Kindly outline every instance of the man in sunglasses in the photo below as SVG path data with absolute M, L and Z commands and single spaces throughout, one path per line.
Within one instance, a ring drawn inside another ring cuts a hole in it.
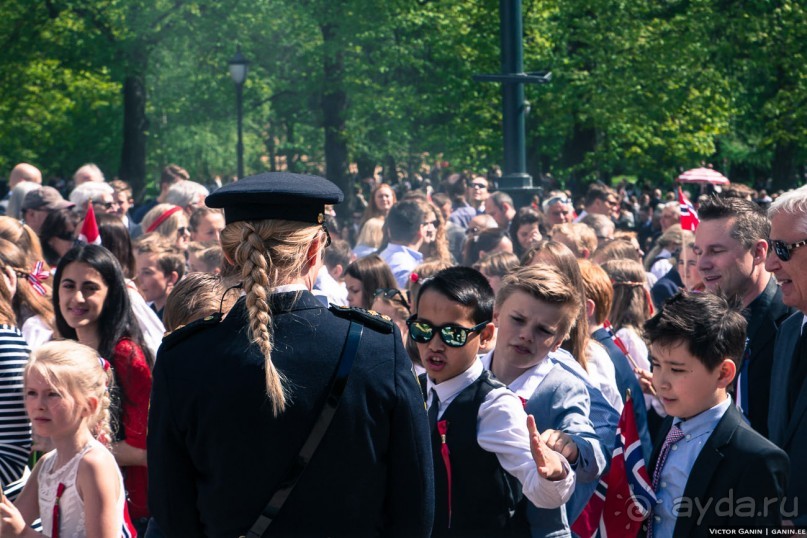
M 787 452 L 791 460 L 790 478 L 786 497 L 788 509 L 797 514 L 792 521 L 797 526 L 807 525 L 807 511 L 803 507 L 807 497 L 807 437 L 807 391 L 804 384 L 807 377 L 807 278 L 807 187 L 803 187 L 782 195 L 773 202 L 767 213 L 771 220 L 770 247 L 765 266 L 776 278 L 780 286 L 783 303 L 798 310 L 780 326 L 776 339 L 772 368 L 770 413 L 768 419 L 769 439 Z M 800 504 L 795 506 L 796 498 Z
M 762 209 L 755 202 L 733 197 L 711 197 L 699 206 L 700 225 L 695 232 L 694 252 L 697 256 L 697 268 L 707 291 L 741 298 L 747 324 L 748 341 L 744 361 L 740 366 L 735 388 L 734 398 L 755 430 L 767 436 L 768 407 L 770 396 L 770 382 L 774 342 L 777 328 L 793 311 L 784 305 L 778 283 L 764 267 L 768 249 L 767 239 L 770 232 L 770 222 Z

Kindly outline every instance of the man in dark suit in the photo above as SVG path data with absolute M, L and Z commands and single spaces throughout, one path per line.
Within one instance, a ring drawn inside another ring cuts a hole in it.
M 698 270 L 708 291 L 721 293 L 728 297 L 735 296 L 740 297 L 748 326 L 747 331 L 748 343 L 743 364 L 735 381 L 735 399 L 755 430 L 764 436 L 768 434 L 767 423 L 774 341 L 777 328 L 793 311 L 782 302 L 782 296 L 775 280 L 765 268 L 765 262 L 768 251 L 767 239 L 770 232 L 770 222 L 762 209 L 755 202 L 733 197 L 713 197 L 699 205 L 700 224 L 695 233 L 695 252 L 698 257 Z
M 662 428 L 664 440 L 655 447 L 650 466 L 652 481 L 658 500 L 644 529 L 653 538 L 710 536 L 712 529 L 731 527 L 757 528 L 779 526 L 786 511 L 785 496 L 789 466 L 787 454 L 748 426 L 727 392 L 744 352 L 746 322 L 740 313 L 730 307 L 727 299 L 711 294 L 681 292 L 666 303 L 658 314 L 645 323 L 645 335 L 649 342 L 653 360 L 652 386 L 669 415 Z
M 766 269 L 773 273 L 779 283 L 783 303 L 798 310 L 780 326 L 776 339 L 773 362 L 771 385 L 771 396 L 768 420 L 769 438 L 790 455 L 792 464 L 788 492 L 788 505 L 793 508 L 790 518 L 798 526 L 807 525 L 807 511 L 804 507 L 807 502 L 807 399 L 807 389 L 804 382 L 807 375 L 807 332 L 804 327 L 807 320 L 807 247 L 807 187 L 802 187 L 778 197 L 771 206 L 768 213 L 772 224 L 770 233 L 771 251 L 766 262 Z

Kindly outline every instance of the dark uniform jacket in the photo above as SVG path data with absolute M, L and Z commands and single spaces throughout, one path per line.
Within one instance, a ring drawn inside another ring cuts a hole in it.
M 330 311 L 308 292 L 276 294 L 270 297 L 274 343 L 272 361 L 284 376 L 290 402 L 285 412 L 275 419 L 265 393 L 264 360 L 256 345 L 248 343 L 248 318 L 243 297 L 222 322 L 199 322 L 167 337 L 156 360 L 148 433 L 149 499 L 152 514 L 166 536 L 200 536 L 233 537 L 245 534 L 258 517 L 308 435 L 322 407 L 348 332 L 349 320 Z M 423 400 L 398 330 L 382 323 L 382 332 L 367 325 L 342 400 L 329 429 L 297 486 L 270 528 L 270 536 L 428 536 L 432 526 L 434 504 L 429 430 Z

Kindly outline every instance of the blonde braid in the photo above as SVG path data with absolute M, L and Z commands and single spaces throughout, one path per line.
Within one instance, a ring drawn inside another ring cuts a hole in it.
M 283 377 L 274 365 L 271 359 L 272 348 L 271 321 L 271 313 L 268 302 L 268 297 L 271 290 L 269 270 L 270 256 L 260 235 L 252 224 L 244 223 L 241 236 L 241 241 L 235 252 L 235 263 L 241 267 L 250 327 L 250 339 L 258 345 L 265 359 L 266 392 L 271 401 L 274 415 L 278 416 L 286 409 L 286 394 L 283 384 Z

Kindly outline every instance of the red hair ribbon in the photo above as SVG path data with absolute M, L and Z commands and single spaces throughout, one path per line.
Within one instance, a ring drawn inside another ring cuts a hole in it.
M 177 212 L 182 210 L 182 208 L 178 206 L 174 206 L 164 212 L 147 228 L 146 233 L 150 233 L 156 230 L 162 223 L 166 221 L 169 217 Z
M 419 275 L 417 273 L 413 272 L 410 275 L 410 281 L 413 283 L 417 283 L 419 279 Z
M 109 361 L 104 358 L 99 356 L 99 362 L 105 372 L 110 370 L 111 365 Z
M 437 426 L 441 439 L 441 455 L 446 471 L 447 478 L 448 510 L 448 528 L 451 528 L 452 510 L 452 472 L 450 458 L 450 452 L 446 441 L 447 429 L 447 420 L 441 420 L 437 422 Z
M 41 282 L 46 279 L 50 276 L 50 271 L 43 271 L 43 261 L 37 261 L 32 271 L 28 273 L 27 278 L 32 287 L 41 295 L 44 296 L 48 293 Z

